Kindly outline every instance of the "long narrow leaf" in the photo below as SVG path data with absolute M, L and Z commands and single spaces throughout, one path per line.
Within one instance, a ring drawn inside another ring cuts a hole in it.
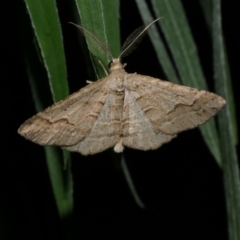
M 228 220 L 229 240 L 240 240 L 240 182 L 239 167 L 237 161 L 237 155 L 233 140 L 232 132 L 230 128 L 230 107 L 228 103 L 225 107 L 219 114 L 219 120 L 220 138 L 222 157 L 222 166 L 224 174 L 224 182 L 226 199 L 228 216 Z M 224 45 L 224 41 L 222 32 L 221 19 L 221 0 L 214 0 L 213 13 L 213 40 L 214 72 L 217 92 L 226 98 L 229 94 L 228 89 L 230 79 L 228 77 L 227 70 L 227 66 Z
M 160 21 L 161 28 L 169 45 L 173 58 L 181 78 L 182 82 L 187 86 L 191 86 L 200 89 L 207 89 L 206 83 L 200 63 L 196 47 L 186 18 L 184 10 L 180 1 L 176 0 L 169 1 L 165 0 L 160 1 L 152 0 L 153 8 L 156 15 L 164 17 L 164 20 Z M 212 118 L 209 122 L 200 127 L 201 132 L 208 147 L 218 164 L 221 165 L 221 156 L 219 146 L 219 140 L 214 120 Z
M 230 113 L 229 118 L 230 118 L 229 125 L 230 128 L 232 133 L 231 134 L 233 138 L 234 144 L 237 145 L 238 141 L 238 130 L 236 114 L 236 106 L 234 99 L 233 88 L 232 84 L 230 71 L 228 57 L 226 53 L 226 51 L 225 42 L 223 38 L 224 51 L 225 51 L 224 57 L 225 57 L 227 79 L 229 79 L 226 86 L 227 88 L 227 93 L 228 93 L 225 97 L 228 104 Z M 198 2 L 200 3 L 203 10 L 204 16 L 210 32 L 212 32 L 212 16 L 213 10 L 212 12 L 213 6 L 212 7 L 213 3 L 214 2 L 206 0 L 202 0 Z
M 96 1 L 79 0 L 75 0 L 77 6 L 81 21 L 82 26 L 90 31 L 101 40 L 105 44 L 107 44 L 111 51 L 112 55 L 116 57 L 120 52 L 120 41 L 119 22 L 117 17 L 119 8 L 119 2 L 115 0 L 113 1 L 102 0 Z M 108 69 L 108 64 L 111 59 L 108 58 L 107 54 L 102 52 L 93 45 L 95 45 L 87 35 L 86 36 L 87 43 L 89 49 L 94 56 L 104 65 L 105 69 Z M 97 77 L 100 78 L 105 77 L 105 75 L 98 63 L 95 66 Z
M 129 188 L 136 203 L 140 208 L 145 208 L 145 206 L 141 199 L 140 198 L 136 190 L 135 186 L 131 177 L 130 171 L 129 170 L 125 159 L 124 154 L 122 154 L 121 163 L 122 169 L 126 180 L 128 184 Z
M 159 34 L 156 26 L 152 24 L 151 28 L 148 29 L 148 33 L 156 53 L 158 59 L 161 64 L 166 75 L 169 80 L 174 83 L 180 83 L 179 79 L 177 75 L 174 67 L 169 55 L 168 54 L 165 46 Z M 145 25 L 148 24 L 154 20 L 151 14 L 145 1 L 139 0 L 135 0 L 142 18 Z M 160 21 L 163 20 L 164 22 L 164 19 L 160 19 Z M 160 17 L 162 16 L 157 16 Z
M 62 37 L 56 6 L 54 1 L 37 1 L 25 0 L 26 5 L 29 13 L 31 22 L 40 50 L 41 54 L 47 73 L 52 94 L 54 101 L 59 101 L 68 95 L 68 90 L 65 58 L 64 55 Z M 70 215 L 73 209 L 72 186 L 69 161 L 66 171 L 63 167 L 63 156 L 59 156 L 54 148 L 47 147 L 45 150 L 48 167 L 49 172 L 54 194 L 60 217 L 63 219 Z M 38 93 L 38 89 L 35 88 L 34 81 L 36 80 L 30 69 L 31 65 L 28 60 L 29 75 L 37 110 L 39 111 L 41 107 L 41 101 L 45 93 Z M 64 158 L 69 158 L 69 154 L 63 153 Z
M 25 0 L 26 4 L 31 20 L 31 21 L 40 49 L 47 72 L 52 93 L 54 101 L 58 101 L 69 95 L 68 94 L 68 89 L 65 58 L 63 48 L 62 35 L 59 22 L 57 9 L 54 1 L 37 1 Z

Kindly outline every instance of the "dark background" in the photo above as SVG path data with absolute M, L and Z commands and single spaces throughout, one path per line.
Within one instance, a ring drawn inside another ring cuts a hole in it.
M 119 166 L 111 157 L 111 150 L 92 156 L 83 157 L 78 154 L 72 154 L 72 168 L 74 183 L 74 215 L 72 224 L 74 239 L 78 239 L 87 234 L 88 238 L 99 236 L 107 238 L 114 238 L 119 235 L 140 237 L 145 235 L 150 239 L 156 238 L 171 239 L 177 238 L 190 239 L 227 239 L 227 224 L 222 173 L 206 146 L 198 129 L 180 133 L 176 139 L 157 150 L 145 152 L 128 149 L 124 152 L 130 172 L 142 201 L 146 204 L 146 209 L 141 209 L 135 204 Z M 58 218 L 45 161 L 43 148 L 28 141 L 17 134 L 17 130 L 22 122 L 33 115 L 35 111 L 24 62 L 21 38 L 24 37 L 20 31 L 19 20 L 19 8 L 22 7 L 22 14 L 28 17 L 24 4 L 17 4 L 9 1 L 1 11 L 3 16 L 6 12 L 12 13 L 2 23 L 2 44 L 3 75 L 1 79 L 2 87 L 2 139 L 1 143 L 2 153 L 0 165 L 0 209 L 5 220 L 1 224 L 3 231 L 7 233 L 9 239 L 42 239 L 47 236 L 53 239 L 62 239 L 61 227 Z M 85 80 L 89 78 L 85 68 L 75 31 L 66 23 L 73 20 L 65 1 L 57 1 L 63 32 L 70 89 L 71 93 L 85 85 Z M 205 24 L 201 8 L 197 1 L 182 1 L 200 54 L 201 62 L 211 90 L 214 91 L 212 80 L 212 58 L 211 37 Z M 235 94 L 236 106 L 239 102 L 238 86 L 239 50 L 239 35 L 235 34 L 239 19 L 237 3 L 233 1 L 222 1 L 223 28 Z M 133 72 L 165 79 L 164 74 L 157 63 L 155 54 L 148 37 L 145 37 L 139 48 L 126 59 L 128 72 Z M 142 24 L 141 19 L 134 1 L 121 1 L 121 11 L 120 18 L 122 41 L 136 28 Z

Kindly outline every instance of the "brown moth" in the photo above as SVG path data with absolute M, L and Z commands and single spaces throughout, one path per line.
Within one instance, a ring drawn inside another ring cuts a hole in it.
M 41 145 L 54 145 L 59 146 L 70 151 L 75 151 L 85 155 L 98 153 L 114 146 L 114 152 L 122 152 L 125 146 L 131 148 L 142 150 L 146 150 L 157 149 L 163 144 L 168 142 L 175 137 L 182 131 L 194 128 L 206 122 L 212 117 L 224 106 L 226 102 L 222 97 L 210 92 L 175 84 L 155 78 L 134 73 L 130 74 L 124 70 L 125 64 L 120 63 L 120 58 L 127 55 L 140 41 L 142 36 L 151 25 L 159 19 L 157 19 L 145 27 L 137 29 L 128 37 L 121 53 L 117 59 L 113 58 L 106 45 L 100 42 L 92 33 L 80 26 L 77 27 L 98 43 L 111 57 L 110 72 L 108 76 L 95 82 L 91 83 L 63 100 L 54 104 L 43 111 L 35 115 L 23 123 L 18 130 L 19 134 L 32 141 Z

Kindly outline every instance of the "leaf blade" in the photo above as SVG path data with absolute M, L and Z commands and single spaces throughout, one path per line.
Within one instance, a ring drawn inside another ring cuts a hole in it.
M 171 51 L 174 61 L 179 73 L 181 79 L 185 86 L 189 86 L 200 89 L 207 89 L 207 86 L 201 66 L 197 51 L 197 49 L 192 36 L 190 28 L 188 24 L 182 4 L 179 0 L 167 1 L 166 0 L 160 1 L 152 0 L 152 4 L 156 15 L 161 16 L 162 11 L 167 17 L 163 19 L 165 20 L 160 22 L 161 28 L 167 41 L 169 42 L 169 47 Z M 219 144 L 219 138 L 214 119 L 212 119 L 199 128 L 205 141 L 210 151 L 219 165 L 221 166 L 221 156 Z
M 228 103 L 219 114 L 218 116 L 220 131 L 220 140 L 222 156 L 222 164 L 224 176 L 224 181 L 226 201 L 227 208 L 228 224 L 228 231 L 230 240 L 239 240 L 240 238 L 240 177 L 236 149 L 234 145 L 234 137 L 232 136 L 230 111 L 230 107 Z M 228 98 L 229 90 L 229 84 L 230 78 L 229 78 L 227 62 L 226 61 L 227 57 L 225 56 L 226 52 L 225 49 L 221 23 L 221 0 L 214 0 L 213 13 L 213 36 L 212 40 L 213 42 L 214 72 L 216 87 L 217 92 L 226 98 Z
M 109 1 L 105 0 L 95 1 L 79 0 L 75 0 L 80 17 L 82 26 L 89 30 L 106 44 L 107 44 L 110 49 L 113 56 L 118 56 L 120 49 L 120 39 L 119 22 L 116 16 L 118 16 L 119 5 L 119 1 Z M 99 59 L 106 69 L 108 69 L 109 60 L 108 56 L 95 48 L 90 39 L 86 38 L 86 39 L 90 52 Z M 95 68 L 95 72 L 98 79 L 106 76 L 103 71 L 99 69 L 99 65 L 94 64 Z
M 46 68 L 53 97 L 54 101 L 58 101 L 69 95 L 68 94 L 68 87 L 67 80 L 66 65 L 63 47 L 62 36 L 56 6 L 54 1 L 44 2 L 46 1 L 40 1 L 34 2 L 30 0 L 25 0 L 26 5 L 30 16 L 32 26 L 34 30 L 41 52 L 43 58 L 44 64 Z
M 54 1 L 41 1 L 35 2 L 28 0 L 24 0 L 29 14 L 32 27 L 36 36 L 42 57 L 47 73 L 50 87 L 54 101 L 59 101 L 68 95 L 68 89 L 66 68 L 61 31 L 56 6 Z M 58 154 L 56 148 L 52 147 L 45 147 L 45 153 L 50 177 L 55 199 L 59 214 L 62 220 L 71 215 L 73 210 L 72 187 L 72 181 L 70 171 L 70 163 L 69 161 L 67 170 L 63 170 L 63 157 Z M 42 110 L 42 102 L 44 94 L 40 94 L 35 84 L 37 81 L 41 81 L 35 71 L 29 54 L 26 52 L 26 59 L 29 78 L 37 111 Z M 64 158 L 69 158 L 69 154 L 68 152 Z M 69 229 L 64 228 L 66 235 Z M 64 188 L 62 184 L 62 183 L 64 183 Z
M 161 37 L 158 32 L 156 25 L 152 25 L 150 29 L 148 29 L 148 33 L 151 41 L 155 50 L 156 54 L 160 64 L 161 64 L 166 75 L 168 79 L 169 79 L 174 83 L 180 84 L 180 81 L 178 77 L 173 64 Z M 147 5 L 145 1 L 137 0 L 135 0 L 143 21 L 145 25 L 154 20 Z

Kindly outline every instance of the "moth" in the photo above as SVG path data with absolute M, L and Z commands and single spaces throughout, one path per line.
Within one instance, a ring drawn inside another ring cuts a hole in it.
M 177 134 L 183 131 L 194 128 L 205 123 L 219 111 L 224 106 L 226 102 L 222 97 L 210 92 L 175 84 L 155 78 L 134 73 L 132 74 L 128 73 L 124 70 L 125 64 L 121 64 L 121 58 L 127 55 L 140 41 L 143 35 L 150 26 L 158 20 L 158 18 L 145 27 L 136 29 L 127 39 L 118 58 L 113 58 L 107 46 L 100 42 L 97 37 L 89 31 L 80 26 L 77 27 L 97 42 L 111 57 L 109 75 L 95 82 L 91 82 L 85 87 L 74 93 L 65 99 L 54 104 L 43 111 L 38 113 L 23 123 L 18 130 L 18 133 L 27 139 L 41 145 L 52 145 L 59 146 L 70 151 L 80 152 L 82 155 L 95 154 L 107 149 L 113 147 L 115 152 L 122 152 L 125 147 L 143 150 L 157 149 L 163 144 L 168 142 L 177 136 Z

